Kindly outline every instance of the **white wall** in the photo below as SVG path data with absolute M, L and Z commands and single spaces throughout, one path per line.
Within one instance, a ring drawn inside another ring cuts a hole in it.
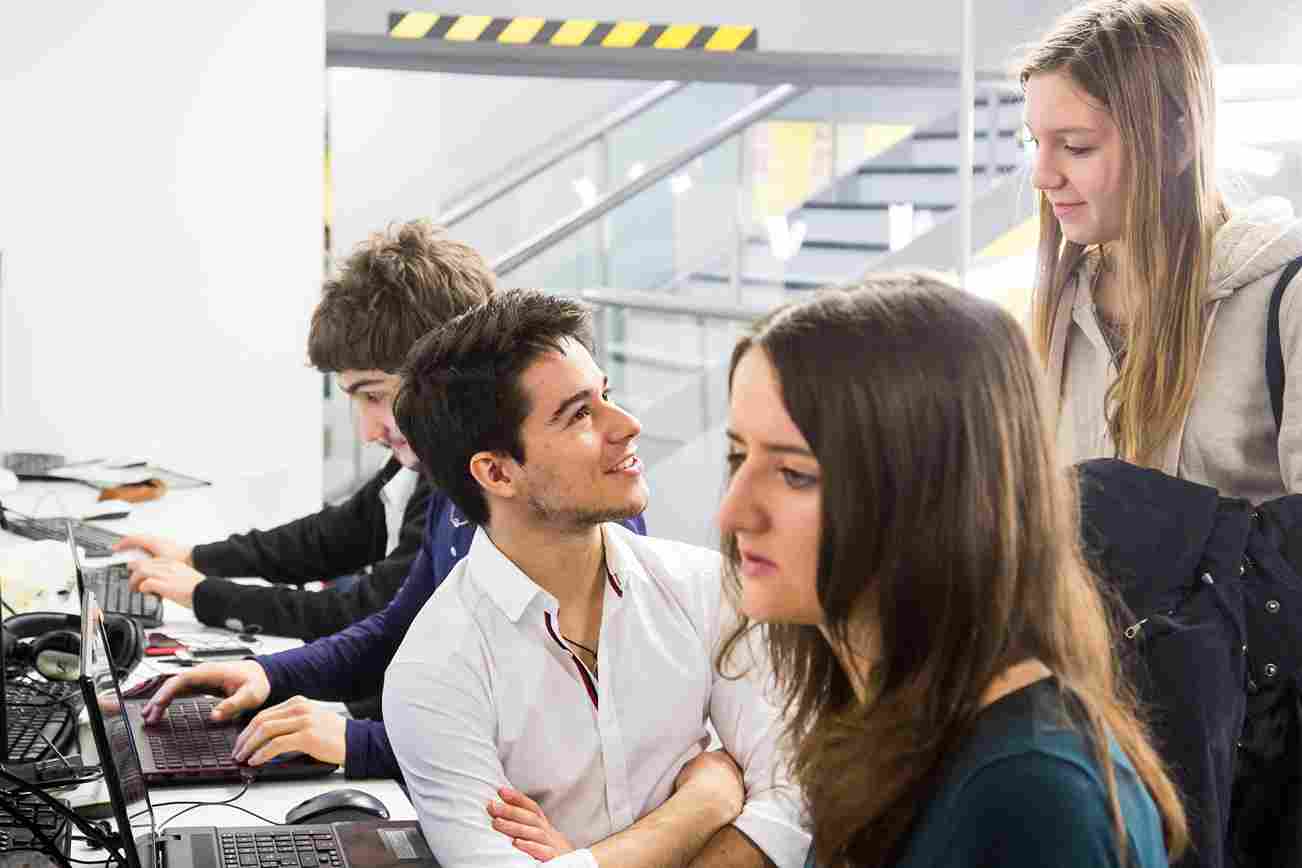
M 4 265 L 0 297 L 0 449 L 44 449 L 82 455 L 139 455 L 203 477 L 260 476 L 276 482 L 285 516 L 321 503 L 321 379 L 305 365 L 307 319 L 319 293 L 321 270 L 324 0 L 238 1 L 168 5 L 141 3 L 85 0 L 66 4 L 5 4 L 0 15 L 0 239 Z

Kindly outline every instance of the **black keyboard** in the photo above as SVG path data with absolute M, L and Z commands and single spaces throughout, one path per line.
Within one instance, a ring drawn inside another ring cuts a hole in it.
M 48 837 L 53 840 L 59 852 L 66 856 L 69 851 L 70 828 L 68 822 L 56 814 L 53 808 L 31 793 L 0 795 L 0 802 L 4 803 L 0 810 L 0 859 L 7 865 L 12 864 L 13 857 L 8 856 L 9 852 L 42 847 L 40 839 L 23 823 L 9 812 L 13 810 L 38 828 Z
M 142 627 L 157 627 L 163 623 L 163 601 L 158 595 L 129 591 L 129 566 L 123 563 L 103 567 L 83 569 L 84 587 L 94 593 L 104 612 L 125 615 L 141 623 Z
M 63 455 L 35 452 L 10 452 L 4 454 L 3 463 L 5 468 L 20 476 L 40 476 L 55 468 L 64 466 L 67 462 Z
M 28 518 L 18 517 L 10 513 L 7 517 L 6 530 L 29 539 L 40 540 L 50 539 L 65 542 L 67 537 L 66 518 Z M 112 547 L 123 535 L 91 525 L 73 519 L 74 536 L 77 542 L 85 551 L 88 557 L 107 557 L 113 554 Z
M 76 732 L 76 718 L 82 707 L 83 701 L 77 689 L 51 683 L 36 682 L 24 679 L 7 680 L 4 686 L 6 707 L 9 760 L 14 763 L 27 762 L 43 759 L 52 754 L 51 743 L 61 752 L 68 749 Z
M 210 697 L 199 696 L 175 700 L 170 704 L 161 720 L 144 728 L 155 765 L 161 772 L 175 772 L 195 770 L 233 770 L 238 767 L 231 754 L 242 724 L 233 721 L 217 722 L 210 720 L 211 710 L 221 700 Z
M 284 829 L 284 831 L 250 832 L 219 832 L 222 868 L 291 868 L 296 865 L 305 868 L 339 868 L 342 862 L 334 835 L 330 831 Z

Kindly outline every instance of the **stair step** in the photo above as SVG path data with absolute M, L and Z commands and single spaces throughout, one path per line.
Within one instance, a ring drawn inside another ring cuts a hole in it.
M 958 140 L 958 130 L 930 130 L 916 132 L 910 137 L 915 140 L 929 141 L 938 140 Z M 1019 129 L 1001 129 L 998 133 L 999 139 L 1015 139 Z M 989 140 L 988 130 L 979 130 L 974 132 L 975 139 L 979 141 Z
M 801 251 L 810 250 L 838 251 L 868 253 L 886 252 L 889 248 L 889 244 L 885 242 L 823 239 L 807 239 L 802 242 Z M 748 245 L 768 247 L 769 243 L 767 238 L 760 236 L 754 236 L 747 239 Z
M 949 164 L 915 165 L 878 165 L 870 163 L 858 169 L 857 174 L 861 176 L 880 175 L 958 175 L 958 166 Z M 1004 174 L 1015 172 L 1022 167 L 1017 164 L 1001 164 L 996 167 L 998 172 Z M 975 164 L 973 168 L 974 174 L 984 174 L 987 170 L 987 164 Z

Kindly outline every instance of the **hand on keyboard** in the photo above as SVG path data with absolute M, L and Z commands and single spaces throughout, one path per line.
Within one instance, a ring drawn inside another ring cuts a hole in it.
M 345 740 L 346 722 L 343 717 L 302 696 L 298 696 L 258 713 L 241 732 L 235 743 L 234 756 L 236 761 L 258 766 L 286 752 L 301 752 L 323 761 L 339 765 L 344 764 L 346 749 Z
M 158 558 L 133 561 L 130 565 L 130 590 L 145 593 L 153 593 L 189 608 L 193 608 L 193 595 L 195 587 L 206 578 L 192 567 L 178 561 Z
M 113 547 L 114 552 L 121 552 L 131 549 L 137 549 L 146 552 L 149 557 L 177 561 L 193 567 L 192 555 L 193 547 L 184 545 L 162 537 L 147 535 L 128 535 L 117 542 Z
M 230 720 L 241 712 L 259 707 L 265 702 L 270 692 L 270 686 L 265 670 L 255 660 L 225 663 L 206 663 L 184 673 L 173 676 L 162 685 L 142 710 L 146 723 L 156 723 L 174 698 L 201 691 L 205 688 L 216 689 L 227 697 L 214 708 L 212 716 L 214 720 Z

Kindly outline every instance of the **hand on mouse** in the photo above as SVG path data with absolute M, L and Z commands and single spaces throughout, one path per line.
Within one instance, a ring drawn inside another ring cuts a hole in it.
M 242 712 L 263 705 L 271 691 L 265 670 L 255 661 L 237 661 L 239 662 L 206 663 L 168 679 L 144 708 L 143 713 L 146 723 L 156 723 L 174 698 L 207 688 L 219 690 L 228 697 L 213 707 L 213 720 L 226 720 Z
M 486 807 L 492 819 L 492 828 L 512 838 L 512 845 L 529 856 L 544 862 L 571 852 L 575 849 L 565 836 L 553 827 L 538 804 L 523 793 L 510 787 L 502 787 L 497 791 L 503 802 L 491 801 Z
M 113 551 L 120 552 L 133 548 L 142 550 L 152 557 L 177 561 L 193 567 L 192 553 L 193 547 L 177 543 L 166 538 L 149 535 L 127 535 L 113 545 Z
M 346 722 L 343 717 L 302 696 L 297 696 L 258 713 L 241 732 L 235 743 L 233 755 L 237 762 L 245 762 L 254 766 L 264 763 L 285 752 L 296 751 L 303 752 L 321 761 L 343 765 L 346 752 Z
M 193 596 L 195 587 L 206 578 L 194 568 L 179 561 L 155 558 L 131 562 L 130 567 L 129 590 L 155 594 L 189 608 L 193 608 Z

